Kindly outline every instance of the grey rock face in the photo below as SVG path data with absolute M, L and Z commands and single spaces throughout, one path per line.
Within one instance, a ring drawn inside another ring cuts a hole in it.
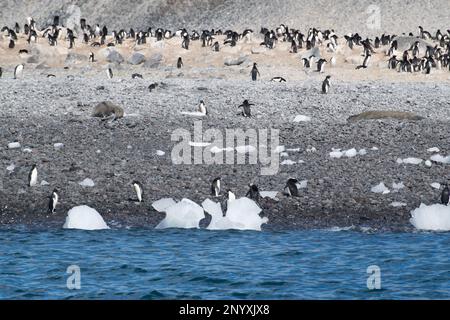
M 136 52 L 137 53 L 133 53 L 128 60 L 128 63 L 134 65 L 138 65 L 144 62 L 145 60 L 145 56 L 143 54 Z
M 111 63 L 115 63 L 119 64 L 125 61 L 124 60 L 123 56 L 120 53 L 115 50 L 112 50 L 107 54 L 106 59 L 107 61 Z
M 161 64 L 163 60 L 163 57 L 161 53 L 155 53 L 144 63 L 144 67 L 147 68 L 158 68 Z

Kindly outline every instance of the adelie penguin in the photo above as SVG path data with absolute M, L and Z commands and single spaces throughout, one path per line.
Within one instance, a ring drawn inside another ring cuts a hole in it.
M 53 214 L 54 213 L 59 200 L 58 190 L 55 188 L 49 198 L 49 205 L 48 212 Z
M 200 100 L 198 108 L 198 111 L 204 115 L 208 115 L 208 110 L 206 106 L 204 101 L 202 100 Z
M 282 77 L 275 77 L 271 79 L 271 82 L 277 82 L 281 83 L 282 82 L 286 82 L 286 80 Z
M 183 62 L 181 57 L 179 57 L 177 61 L 177 68 L 179 69 L 183 66 Z
M 365 57 L 362 65 L 356 67 L 356 70 L 358 70 L 362 68 L 364 69 L 368 68 L 371 57 L 371 53 L 369 52 L 368 51 Z
M 332 76 L 328 75 L 323 82 L 322 87 L 322 92 L 323 94 L 327 94 L 329 92 L 331 85 L 331 77 Z
M 90 52 L 89 57 L 89 62 L 91 62 L 91 63 L 95 62 L 95 57 L 93 52 Z
M 249 102 L 248 100 L 244 100 L 244 102 L 237 108 L 243 108 L 242 115 L 245 117 L 251 117 L 251 106 L 255 105 L 250 103 Z
M 2 76 L 3 70 L 0 66 L 0 79 Z
M 14 79 L 18 79 L 22 74 L 23 73 L 24 65 L 22 64 L 20 64 L 16 66 L 14 72 Z
M 113 77 L 113 73 L 111 68 L 109 68 L 105 71 L 107 72 L 107 77 L 110 79 L 114 78 Z
M 136 78 L 142 79 L 143 79 L 143 78 L 142 74 L 137 73 L 133 73 L 132 75 L 132 79 L 138 79 Z
M 219 197 L 221 188 L 221 177 L 214 179 L 211 185 L 211 195 L 215 197 Z
M 28 176 L 28 186 L 31 187 L 35 186 L 37 183 L 38 175 L 37 166 L 34 164 L 31 169 Z
M 250 184 L 249 187 L 249 189 L 246 195 L 248 198 L 256 201 L 259 202 L 260 196 L 258 187 L 254 184 Z
M 132 185 L 137 197 L 137 202 L 143 202 L 143 189 L 142 184 L 137 181 L 133 181 L 132 184 Z
M 445 186 L 441 194 L 441 203 L 446 206 L 448 206 L 450 199 L 450 192 L 448 184 L 447 183 L 443 185 Z
M 259 71 L 257 67 L 257 63 L 255 63 L 254 62 L 253 67 L 251 71 L 251 76 L 253 81 L 256 81 L 258 76 L 260 76 L 260 75 Z
M 324 59 L 320 59 L 317 63 L 317 72 L 322 73 L 325 71 L 325 65 L 327 64 L 327 60 Z
M 284 187 L 285 192 L 288 196 L 297 197 L 299 196 L 298 189 L 298 180 L 296 179 L 289 179 L 286 184 L 285 189 Z
M 236 195 L 231 191 L 233 190 L 228 189 L 227 192 L 226 196 L 226 200 L 224 201 L 222 207 L 223 205 L 223 217 L 225 217 L 227 212 L 229 203 L 236 200 Z

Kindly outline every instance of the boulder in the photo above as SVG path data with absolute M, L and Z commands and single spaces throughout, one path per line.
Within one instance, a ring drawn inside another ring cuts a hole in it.
M 248 58 L 246 55 L 241 55 L 240 57 L 236 58 L 226 58 L 224 62 L 225 66 L 235 66 L 243 64 Z
M 144 64 L 144 67 L 147 68 L 158 68 L 161 64 L 163 60 L 163 57 L 161 53 L 154 53 L 148 58 Z
M 125 61 L 123 57 L 120 53 L 115 50 L 110 50 L 106 57 L 106 60 L 111 63 L 114 63 L 119 64 Z
M 145 60 L 145 56 L 143 54 L 136 52 L 129 57 L 128 62 L 129 64 L 136 65 L 143 63 Z

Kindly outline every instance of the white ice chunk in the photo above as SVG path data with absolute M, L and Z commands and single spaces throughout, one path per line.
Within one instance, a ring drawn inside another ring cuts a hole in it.
M 301 181 L 298 183 L 296 185 L 298 189 L 303 189 L 307 188 L 308 180 L 305 180 Z
M 431 183 L 430 186 L 435 189 L 439 189 L 438 190 L 441 188 L 441 184 L 439 183 Z
M 311 117 L 303 115 L 298 115 L 294 118 L 293 122 L 307 122 L 311 121 Z
M 42 180 L 40 184 L 42 186 L 46 186 L 50 185 L 46 180 Z
M 16 149 L 21 147 L 21 144 L 18 142 L 13 142 L 8 144 L 8 149 Z
M 307 148 L 306 152 L 307 151 L 309 153 L 313 153 L 317 151 L 318 150 L 314 147 L 310 147 L 312 148 Z
M 445 205 L 437 204 L 432 205 L 428 206 L 424 204 L 421 204 L 420 207 L 412 211 L 411 213 L 412 219 L 411 217 L 410 221 L 415 228 L 420 230 L 437 231 L 450 231 L 450 207 Z
M 396 190 L 397 191 L 398 191 L 405 188 L 405 186 L 403 182 L 395 183 L 395 181 L 392 185 L 392 188 Z
M 285 146 L 277 146 L 275 150 L 273 151 L 276 153 L 280 153 L 285 152 Z
M 62 143 L 55 143 L 54 146 L 55 149 L 62 149 L 64 146 L 64 144 Z
M 26 153 L 31 153 L 32 151 L 32 149 L 30 148 L 25 148 L 21 150 Z
M 371 192 L 375 193 L 386 194 L 390 193 L 390 191 L 385 185 L 382 181 L 380 184 L 372 188 L 371 187 Z
M 427 167 L 431 167 L 432 166 L 432 162 L 430 160 L 426 160 L 425 163 L 425 164 Z
M 355 157 L 358 153 L 356 149 L 355 148 L 351 148 L 353 149 L 350 149 L 344 152 L 344 155 L 349 158 L 351 158 Z
M 291 149 L 286 149 L 286 152 L 299 152 L 302 150 L 299 148 L 295 148 Z
M 440 149 L 436 147 L 431 148 L 427 149 L 427 152 L 432 153 L 439 153 L 440 151 Z
M 183 200 L 165 209 L 166 216 L 156 227 L 156 229 L 177 228 L 183 228 L 187 229 L 192 228 L 199 228 L 199 224 L 201 220 L 205 218 L 203 208 L 194 202 L 188 199 L 183 199 Z
M 7 171 L 12 172 L 14 171 L 15 167 L 15 166 L 16 165 L 13 164 L 9 165 L 6 169 Z
M 262 211 L 256 203 L 252 200 L 245 197 L 228 202 L 226 216 L 224 217 L 220 214 L 221 210 L 219 210 L 220 204 L 215 204 L 211 201 L 204 200 L 203 206 L 208 213 L 211 214 L 212 218 L 211 222 L 207 229 L 212 230 L 225 230 L 229 229 L 246 230 L 250 230 L 261 231 L 261 225 L 268 222 L 267 218 L 261 218 L 258 214 Z
M 94 187 L 95 185 L 94 181 L 93 180 L 89 178 L 85 178 L 84 180 L 79 183 L 79 185 L 83 186 L 84 187 Z
M 158 156 L 164 156 L 165 154 L 165 152 L 160 150 L 157 150 L 156 153 Z
M 422 163 L 423 161 L 422 159 L 410 157 L 411 158 L 406 158 L 404 159 L 398 158 L 397 161 L 398 164 L 407 164 L 418 165 Z
M 110 229 L 109 228 L 101 216 L 96 210 L 84 205 L 82 206 L 78 206 L 73 208 L 68 212 L 65 223 L 62 228 L 69 229 L 94 230 Z
M 360 149 L 358 153 L 359 153 L 359 155 L 363 156 L 367 154 L 367 150 L 365 149 Z
M 344 154 L 345 153 L 340 151 L 340 150 L 337 150 L 330 152 L 330 156 L 331 158 L 335 158 L 340 159 Z
M 397 208 L 399 207 L 403 207 L 407 206 L 407 204 L 402 202 L 392 202 L 390 205 L 393 207 Z
M 446 164 L 450 164 L 450 156 L 444 157 L 439 154 L 437 154 L 430 157 L 430 161 L 431 160 L 435 162 Z
M 377 147 L 372 147 L 371 150 L 373 151 L 377 151 L 380 149 Z
M 289 154 L 286 152 L 282 152 L 281 154 L 280 152 L 280 157 L 289 157 Z
M 279 192 L 277 191 L 260 191 L 260 196 L 263 198 L 269 198 L 275 200 L 280 200 L 277 197 L 277 196 Z
M 155 210 L 159 212 L 163 212 L 168 208 L 176 204 L 176 201 L 171 198 L 163 198 L 152 203 L 152 206 Z
M 289 159 L 283 161 L 282 160 L 281 165 L 293 165 L 297 163 L 298 162 L 293 161 Z

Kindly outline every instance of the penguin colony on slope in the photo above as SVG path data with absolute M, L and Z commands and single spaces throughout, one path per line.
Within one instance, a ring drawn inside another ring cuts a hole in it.
M 88 25 L 85 19 L 80 19 L 81 35 L 76 35 L 73 30 L 60 26 L 60 20 L 57 15 L 53 20 L 53 24 L 39 30 L 34 19 L 30 17 L 22 29 L 17 22 L 12 29 L 5 25 L 0 31 L 7 36 L 9 49 L 14 49 L 18 40 L 18 34 L 24 33 L 29 44 L 37 42 L 39 37 L 47 39 L 49 46 L 56 46 L 61 39 L 67 42 L 69 49 L 73 49 L 77 40 L 85 45 L 93 47 L 109 47 L 120 46 L 126 40 L 132 40 L 138 45 L 146 44 L 148 38 L 152 37 L 159 41 L 176 37 L 181 38 L 181 48 L 188 50 L 192 41 L 201 41 L 202 47 L 207 47 L 216 52 L 220 51 L 220 44 L 214 37 L 221 35 L 226 35 L 222 45 L 234 47 L 240 41 L 248 41 L 255 31 L 247 29 L 241 33 L 231 30 L 204 30 L 200 33 L 196 31 L 189 32 L 183 28 L 174 32 L 160 28 L 135 31 L 134 29 L 114 31 L 109 32 L 107 26 L 93 25 Z M 440 70 L 444 68 L 450 69 L 450 29 L 443 34 L 439 29 L 434 36 L 429 32 L 420 27 L 417 39 L 434 41 L 434 46 L 428 45 L 424 51 L 421 47 L 420 41 L 416 41 L 410 48 L 402 53 L 402 58 L 398 60 L 396 52 L 399 46 L 396 35 L 390 35 L 384 34 L 379 37 L 363 39 L 358 33 L 344 35 L 345 44 L 352 50 L 356 47 L 363 47 L 364 59 L 361 65 L 356 66 L 357 70 L 370 68 L 370 60 L 376 49 L 387 48 L 386 52 L 388 68 L 400 72 L 422 72 L 429 75 L 434 68 Z M 283 24 L 273 30 L 261 28 L 260 32 L 265 40 L 259 44 L 269 50 L 275 48 L 278 42 L 285 42 L 290 43 L 290 53 L 298 53 L 300 49 L 312 50 L 316 48 L 326 47 L 328 52 L 335 53 L 341 40 L 333 30 L 320 30 L 312 27 L 304 34 L 299 30 L 290 28 Z M 313 54 L 308 57 L 303 57 L 301 61 L 303 68 L 309 69 L 316 65 L 316 72 L 324 74 L 326 65 L 336 66 L 336 56 L 331 57 L 329 61 Z M 297 179 L 291 178 L 286 183 L 283 193 L 287 196 L 298 197 L 300 186 Z M 144 186 L 136 180 L 130 183 L 136 195 L 135 201 L 144 202 Z M 49 197 L 48 211 L 54 214 L 60 198 L 56 187 Z M 258 203 L 261 197 L 257 185 L 251 183 L 246 196 Z M 28 175 L 28 187 L 37 186 L 38 176 L 37 166 L 33 165 Z M 211 196 L 216 197 L 221 196 L 221 177 L 214 179 L 211 184 Z M 251 117 L 251 104 L 247 99 L 237 108 L 242 108 L 242 116 Z M 441 204 L 448 205 L 450 200 L 449 186 L 446 184 L 441 196 Z M 331 86 L 331 76 L 327 75 L 322 84 L 322 94 L 329 93 Z M 261 74 L 255 62 L 250 73 L 251 81 L 257 81 Z M 14 70 L 14 79 L 20 78 L 24 70 L 24 64 L 18 64 Z M 204 101 L 200 100 L 198 111 L 208 116 L 208 111 Z M 226 200 L 233 201 L 237 196 L 230 190 L 226 190 Z M 285 78 L 280 76 L 271 78 L 271 82 L 286 82 Z M 108 78 L 112 79 L 114 75 L 112 68 L 107 68 L 106 73 Z M 92 63 L 96 62 L 94 53 L 90 52 L 88 61 Z M 176 66 L 181 69 L 184 65 L 183 59 L 179 57 Z M 154 83 L 149 86 L 150 91 L 155 90 L 159 83 Z M 143 78 L 141 74 L 134 73 L 131 78 Z M 29 53 L 27 49 L 20 49 L 18 54 Z M 0 79 L 4 71 L 0 65 Z M 415 37 L 411 32 L 408 36 Z

